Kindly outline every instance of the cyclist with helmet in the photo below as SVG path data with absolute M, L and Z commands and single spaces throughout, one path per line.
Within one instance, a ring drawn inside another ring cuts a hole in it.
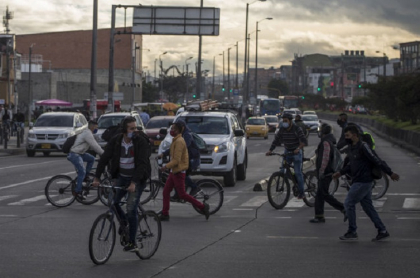
M 324 123 L 321 127 L 321 140 L 317 148 L 316 153 L 316 172 L 318 175 L 318 186 L 316 195 L 315 200 L 315 217 L 309 221 L 312 223 L 325 223 L 324 210 L 324 206 L 325 202 L 341 212 L 345 215 L 345 211 L 343 203 L 339 202 L 335 197 L 329 194 L 329 187 L 332 180 L 332 176 L 334 169 L 332 168 L 333 156 L 333 148 L 336 143 L 336 139 L 332 133 L 332 127 L 328 124 Z M 346 216 L 344 219 L 346 220 Z
M 117 180 L 117 187 L 126 187 L 127 191 L 123 190 L 118 190 L 114 197 L 115 208 L 122 221 L 122 226 L 120 227 L 119 234 L 128 224 L 130 241 L 124 248 L 124 251 L 136 252 L 138 249 L 135 239 L 138 227 L 138 216 L 137 209 L 141 195 L 146 185 L 146 182 L 151 175 L 151 167 L 149 158 L 151 151 L 147 136 L 141 131 L 137 131 L 136 119 L 131 116 L 126 116 L 122 122 L 122 133 L 114 136 L 105 147 L 105 150 L 98 163 L 95 176 L 94 186 L 98 186 L 100 182 L 100 178 L 109 162 L 109 170 L 112 178 Z M 126 206 L 127 214 L 125 214 L 120 205 L 120 201 L 128 191 L 128 195 Z
M 285 147 L 285 154 L 294 154 L 292 155 L 286 156 L 285 160 L 289 163 L 293 162 L 295 174 L 298 186 L 300 192 L 298 198 L 299 199 L 303 199 L 304 195 L 304 183 L 302 171 L 303 161 L 303 149 L 307 142 L 305 135 L 300 127 L 293 123 L 293 116 L 287 112 L 282 115 L 282 120 L 281 125 L 279 130 L 276 134 L 272 144 L 269 150 L 266 154 L 267 156 L 270 155 L 275 148 L 283 143 Z

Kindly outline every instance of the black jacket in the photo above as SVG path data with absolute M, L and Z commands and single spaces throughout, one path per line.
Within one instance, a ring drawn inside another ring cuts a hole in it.
M 325 141 L 329 142 L 331 146 L 336 144 L 336 139 L 333 134 L 329 134 L 323 137 L 322 137 L 321 141 L 318 146 L 316 152 L 316 157 L 317 155 L 316 162 L 316 169 L 317 173 L 318 173 L 322 163 L 323 158 L 324 144 L 323 146 L 324 141 Z M 333 171 L 331 165 L 333 158 L 333 151 L 331 147 L 330 149 L 330 153 L 328 165 L 325 170 L 324 174 L 331 174 Z
M 132 178 L 132 182 L 139 183 L 145 181 L 151 176 L 150 154 L 151 152 L 150 145 L 145 136 L 138 136 L 134 136 L 132 140 L 134 148 L 134 158 L 135 168 L 134 175 Z M 106 167 L 110 161 L 110 167 L 109 171 L 111 175 L 114 179 L 118 177 L 119 171 L 121 151 L 121 146 L 123 138 L 123 134 L 120 134 L 113 137 L 105 147 L 105 150 L 100 159 L 98 163 L 97 168 L 95 175 L 99 180 Z
M 348 155 L 350 162 L 340 172 L 341 175 L 348 174 L 350 175 L 353 183 L 358 182 L 365 183 L 374 181 L 371 173 L 372 169 L 375 165 L 381 168 L 382 171 L 389 175 L 392 175 L 392 171 L 388 165 L 380 159 L 377 155 L 366 143 L 360 141 L 355 145 L 350 145 L 350 151 Z

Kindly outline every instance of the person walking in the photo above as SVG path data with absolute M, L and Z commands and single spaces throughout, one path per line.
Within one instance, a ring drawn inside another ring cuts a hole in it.
M 318 184 L 317 191 L 315 199 L 315 217 L 309 221 L 312 223 L 325 223 L 324 210 L 324 206 L 325 202 L 341 212 L 345 215 L 345 213 L 344 205 L 333 196 L 329 192 L 329 187 L 332 180 L 332 176 L 334 169 L 332 168 L 333 156 L 333 148 L 336 143 L 336 139 L 332 133 L 332 127 L 328 124 L 324 123 L 321 127 L 321 140 L 316 150 L 316 172 L 318 176 Z M 347 220 L 345 216 L 344 221 Z
M 151 167 L 150 163 L 151 147 L 147 135 L 137 129 L 136 119 L 131 116 L 126 116 L 122 122 L 122 133 L 115 136 L 111 139 L 105 147 L 105 150 L 98 163 L 95 175 L 94 186 L 99 186 L 101 176 L 104 172 L 107 165 L 109 165 L 109 169 L 112 179 L 117 179 L 117 187 L 125 187 L 127 190 L 118 190 L 114 197 L 114 204 L 117 212 L 122 221 L 122 225 L 119 229 L 119 233 L 128 226 L 130 242 L 124 247 L 123 251 L 135 252 L 139 250 L 135 241 L 138 227 L 138 214 L 137 210 L 142 192 L 146 186 L 146 181 L 151 177 Z M 122 210 L 120 203 L 121 200 L 126 194 L 128 190 L 128 195 L 126 206 L 127 214 Z
M 399 181 L 399 175 L 393 172 L 387 164 L 379 158 L 375 152 L 371 149 L 367 143 L 361 141 L 359 131 L 356 126 L 351 125 L 344 128 L 345 140 L 350 145 L 349 158 L 349 162 L 345 168 L 338 172 L 333 174 L 333 178 L 336 179 L 342 175 L 349 174 L 352 180 L 352 184 L 344 203 L 346 214 L 348 218 L 348 230 L 344 235 L 339 237 L 342 240 L 358 240 L 356 220 L 356 214 L 355 205 L 360 202 L 363 209 L 374 224 L 378 232 L 377 236 L 371 241 L 378 241 L 388 238 L 390 235 L 373 205 L 371 197 L 373 181 L 372 170 L 375 166 L 380 168 L 384 172 L 389 175 L 393 181 Z
M 306 138 L 307 136 L 308 138 L 309 132 L 306 126 L 302 120 L 301 116 L 299 114 L 295 116 L 295 121 L 294 119 L 295 124 L 301 128 Z
M 170 133 L 173 138 L 170 148 L 170 154 L 171 160 L 159 170 L 164 171 L 170 168 L 170 173 L 165 185 L 163 192 L 163 209 L 160 218 L 163 221 L 168 221 L 170 217 L 169 215 L 170 203 L 170 194 L 173 188 L 177 191 L 179 198 L 188 202 L 201 210 L 207 219 L 210 217 L 209 206 L 207 203 L 202 203 L 185 192 L 185 178 L 189 163 L 188 150 L 185 141 L 182 136 L 182 127 L 181 123 L 177 122 L 172 124 Z

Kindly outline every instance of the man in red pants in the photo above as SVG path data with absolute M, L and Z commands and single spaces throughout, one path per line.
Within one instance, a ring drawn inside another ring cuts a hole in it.
M 162 167 L 160 171 L 165 171 L 170 168 L 170 173 L 165 185 L 163 192 L 163 209 L 160 218 L 163 221 L 169 221 L 170 193 L 174 187 L 177 192 L 179 197 L 179 198 L 191 203 L 194 206 L 200 209 L 208 220 L 209 216 L 209 205 L 206 203 L 202 203 L 186 193 L 185 188 L 185 179 L 186 171 L 188 168 L 189 162 L 187 146 L 182 136 L 182 125 L 179 123 L 174 123 L 171 127 L 170 135 L 174 137 L 170 149 L 170 155 L 171 159 L 169 163 Z

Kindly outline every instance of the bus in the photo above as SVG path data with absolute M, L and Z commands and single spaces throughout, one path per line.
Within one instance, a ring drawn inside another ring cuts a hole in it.
M 285 96 L 279 96 L 280 104 L 281 102 L 281 107 L 284 109 L 297 108 L 299 103 L 298 102 L 298 96 L 287 95 Z
M 271 98 L 264 98 L 266 99 L 261 99 L 259 102 L 259 114 L 262 115 L 279 115 L 281 112 L 281 103 L 279 99 Z

